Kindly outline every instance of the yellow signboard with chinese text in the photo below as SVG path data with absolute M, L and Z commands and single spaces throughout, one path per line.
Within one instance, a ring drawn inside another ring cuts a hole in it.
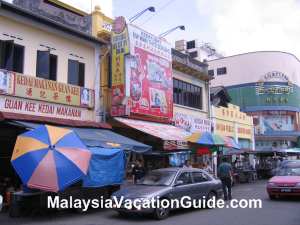
M 94 90 L 89 89 L 78 86 L 72 85 L 67 84 L 54 81 L 21 74 L 13 72 L 0 70 L 0 94 L 10 95 L 18 97 L 36 100 L 55 103 L 86 108 L 93 108 L 95 99 L 94 94 Z
M 112 105 L 111 114 L 114 116 L 120 116 L 125 114 L 125 107 L 123 101 L 126 96 L 125 91 L 125 55 L 129 53 L 129 45 L 128 28 L 127 30 L 126 22 L 124 17 L 119 17 L 115 19 L 113 26 L 111 42 L 112 40 Z
M 220 134 L 218 135 L 233 137 L 237 136 L 239 138 L 248 139 L 252 139 L 253 137 L 253 118 L 245 113 L 241 112 L 239 107 L 235 105 L 231 104 L 228 104 L 228 107 L 214 107 L 213 105 L 213 116 L 215 120 L 214 129 L 215 133 Z

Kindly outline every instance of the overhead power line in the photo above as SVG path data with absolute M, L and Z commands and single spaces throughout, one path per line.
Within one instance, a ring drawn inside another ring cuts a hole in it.
M 176 1 L 177 0 L 171 0 L 167 2 L 159 8 L 158 9 L 157 11 L 156 9 L 156 13 L 147 18 L 147 19 L 140 24 L 140 26 L 142 26 L 149 22 L 151 19 L 162 11 L 170 5 Z

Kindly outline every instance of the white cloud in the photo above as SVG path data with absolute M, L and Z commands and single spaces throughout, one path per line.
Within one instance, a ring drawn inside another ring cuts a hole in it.
M 269 50 L 277 50 L 290 52 L 300 57 L 300 46 L 298 43 L 300 39 L 300 30 L 299 26 L 300 22 L 300 3 L 296 0 L 211 0 L 197 0 L 198 4 L 199 12 L 203 11 L 203 7 L 209 3 L 210 7 L 208 8 L 212 23 L 212 32 L 215 32 L 217 43 L 214 43 L 219 51 L 224 51 L 226 55 L 236 54 L 250 51 Z

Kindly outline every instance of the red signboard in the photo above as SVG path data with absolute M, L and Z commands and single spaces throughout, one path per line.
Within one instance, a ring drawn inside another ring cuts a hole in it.
M 161 119 L 170 122 L 173 116 L 173 91 L 172 68 L 171 46 L 166 41 L 148 33 L 147 32 L 132 25 L 128 25 L 129 38 L 130 42 L 130 56 L 126 56 L 126 74 L 127 80 L 126 85 L 129 85 L 130 89 L 130 114 L 133 114 L 143 116 L 148 116 Z
M 126 63 L 130 78 L 130 91 L 131 103 L 130 112 L 132 113 L 157 117 L 167 118 L 168 120 L 172 118 L 173 112 L 173 88 L 172 77 L 171 62 L 168 62 L 167 60 L 152 54 L 140 48 L 135 48 L 135 57 L 131 57 L 128 63 Z

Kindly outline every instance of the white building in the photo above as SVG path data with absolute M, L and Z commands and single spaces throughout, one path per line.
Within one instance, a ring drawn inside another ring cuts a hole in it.
M 300 110 L 300 62 L 298 58 L 290 53 L 274 51 L 262 51 L 260 52 L 253 52 L 231 56 L 209 61 L 209 74 L 215 77 L 211 82 L 213 86 L 225 86 L 232 100 L 233 104 L 240 106 L 241 110 L 253 116 L 254 120 L 256 149 L 288 148 L 297 146 L 298 141 L 300 134 L 300 118 L 299 114 Z

